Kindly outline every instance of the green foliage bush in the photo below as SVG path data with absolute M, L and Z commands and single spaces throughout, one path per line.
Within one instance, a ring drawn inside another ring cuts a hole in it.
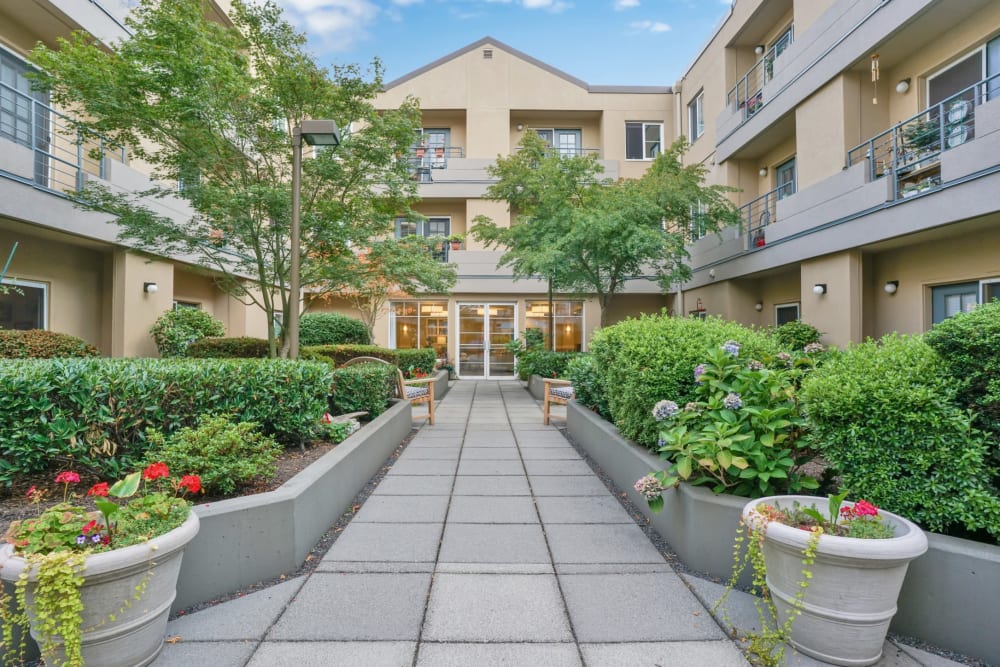
M 39 358 L 93 357 L 101 355 L 97 348 L 83 340 L 71 335 L 38 329 L 32 330 L 10 330 L 0 329 L 0 358 L 14 359 Z
M 971 417 L 956 403 L 956 390 L 941 358 L 921 338 L 891 335 L 878 342 L 870 341 L 831 356 L 804 380 L 799 396 L 811 429 L 810 439 L 841 476 L 843 487 L 855 496 L 920 523 L 924 528 L 940 532 L 952 529 L 985 530 L 1000 538 L 1000 499 L 991 487 L 985 440 L 971 425 Z
M 585 353 L 576 356 L 567 363 L 566 374 L 573 384 L 575 398 L 579 403 L 596 412 L 604 419 L 610 419 L 610 411 L 600 383 L 600 374 L 593 354 Z
M 397 350 L 392 350 L 373 345 L 323 345 L 303 347 L 302 355 L 319 355 L 330 360 L 336 367 L 354 358 L 365 356 L 378 358 L 393 364 L 397 364 L 398 358 Z
M 185 352 L 190 344 L 206 336 L 224 336 L 226 332 L 223 323 L 204 311 L 196 308 L 180 308 L 173 310 L 167 311 L 157 319 L 150 331 L 161 357 L 177 357 L 184 356 Z
M 330 410 L 332 414 L 337 415 L 360 411 L 368 411 L 368 417 L 372 419 L 383 413 L 388 407 L 390 398 L 394 395 L 397 384 L 397 368 L 393 365 L 378 363 L 369 363 L 333 369 L 333 376 L 330 400 Z
M 230 415 L 206 415 L 200 417 L 196 426 L 182 428 L 167 436 L 154 429 L 147 430 L 147 447 L 145 465 L 163 461 L 171 470 L 186 471 L 200 476 L 202 486 L 206 493 L 227 495 L 259 479 L 267 480 L 275 475 L 275 462 L 284 450 L 272 437 L 262 434 L 255 422 L 232 423 Z
M 266 339 L 247 337 L 206 337 L 190 344 L 186 351 L 186 356 L 192 358 L 269 358 L 269 345 Z
M 956 387 L 959 404 L 975 412 L 974 424 L 985 431 L 988 436 L 994 464 L 1000 464 L 1000 301 L 995 300 L 970 312 L 958 314 L 941 322 L 925 335 L 924 339 L 942 358 L 952 383 Z
M 780 346 L 786 350 L 799 351 L 803 350 L 806 346 L 812 343 L 818 343 L 822 334 L 813 326 L 799 320 L 795 320 L 784 324 L 772 330 L 772 334 Z
M 695 387 L 692 370 L 702 359 L 706 351 L 717 348 L 728 340 L 735 340 L 742 344 L 744 356 L 759 359 L 776 354 L 780 349 L 772 337 L 763 332 L 715 317 L 705 319 L 673 317 L 662 314 L 643 316 L 618 323 L 597 332 L 589 345 L 599 371 L 602 391 L 607 398 L 612 420 L 625 436 L 649 448 L 655 447 L 658 439 L 658 427 L 649 410 L 658 400 L 671 399 L 682 405 L 692 400 Z
M 530 350 L 521 354 L 518 358 L 518 373 L 521 380 L 526 380 L 532 375 L 538 375 L 544 378 L 561 378 L 565 377 L 568 364 L 581 353 L 574 352 L 556 352 L 544 350 Z
M 434 372 L 436 361 L 436 351 L 432 348 L 423 348 L 419 349 L 403 349 L 395 350 L 396 354 L 396 365 L 409 377 L 414 377 L 417 373 L 421 373 L 429 375 Z
M 305 346 L 351 344 L 369 345 L 371 341 L 367 327 L 360 320 L 336 313 L 307 313 L 300 318 L 300 345 Z
M 285 443 L 298 442 L 310 437 L 325 409 L 331 378 L 329 365 L 278 360 L 63 359 L 12 361 L 0 365 L 0 482 L 8 484 L 18 475 L 45 471 L 52 462 L 70 458 L 108 477 L 117 477 L 134 466 L 146 449 L 146 428 L 154 428 L 166 434 L 195 424 L 201 414 L 230 414 L 235 420 L 257 422 L 265 433 Z

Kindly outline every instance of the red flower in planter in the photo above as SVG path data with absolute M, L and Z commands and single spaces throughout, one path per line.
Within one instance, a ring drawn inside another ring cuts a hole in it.
M 161 462 L 154 463 L 147 467 L 143 472 L 143 480 L 152 481 L 161 478 L 169 477 L 169 470 L 166 464 Z
M 96 496 L 107 497 L 109 492 L 109 486 L 107 482 L 102 482 L 92 486 L 87 492 L 86 496 Z
M 77 483 L 80 481 L 80 477 L 78 473 L 71 471 L 65 471 L 58 474 L 55 480 L 56 484 L 64 484 Z
M 192 493 L 198 493 L 201 489 L 200 477 L 196 475 L 183 475 L 177 486 L 180 489 L 185 489 Z

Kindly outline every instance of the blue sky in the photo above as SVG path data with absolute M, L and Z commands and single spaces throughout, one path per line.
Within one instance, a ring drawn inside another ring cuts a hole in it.
M 591 84 L 640 85 L 671 85 L 679 78 L 729 7 L 731 0 L 276 0 L 285 10 L 287 19 L 309 35 L 311 48 L 323 65 L 353 62 L 366 65 L 377 55 L 383 62 L 387 82 L 488 35 Z

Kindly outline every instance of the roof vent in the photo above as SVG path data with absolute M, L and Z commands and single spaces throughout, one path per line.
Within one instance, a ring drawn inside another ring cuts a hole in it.
M 483 53 L 483 59 L 489 60 L 493 58 L 493 50 L 491 49 L 484 49 L 482 53 Z

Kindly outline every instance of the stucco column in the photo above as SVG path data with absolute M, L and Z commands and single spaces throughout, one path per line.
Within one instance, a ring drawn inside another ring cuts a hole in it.
M 173 307 L 173 265 L 124 250 L 116 250 L 113 255 L 111 284 L 112 300 L 111 355 L 117 357 L 154 357 L 159 355 L 148 331 L 159 316 Z M 157 283 L 156 293 L 144 292 L 144 283 Z
M 818 328 L 823 334 L 823 343 L 844 346 L 850 341 L 858 342 L 862 340 L 863 284 L 863 265 L 861 252 L 856 249 L 801 262 L 801 320 Z M 813 289 L 817 285 L 826 285 L 826 294 L 816 294 Z

